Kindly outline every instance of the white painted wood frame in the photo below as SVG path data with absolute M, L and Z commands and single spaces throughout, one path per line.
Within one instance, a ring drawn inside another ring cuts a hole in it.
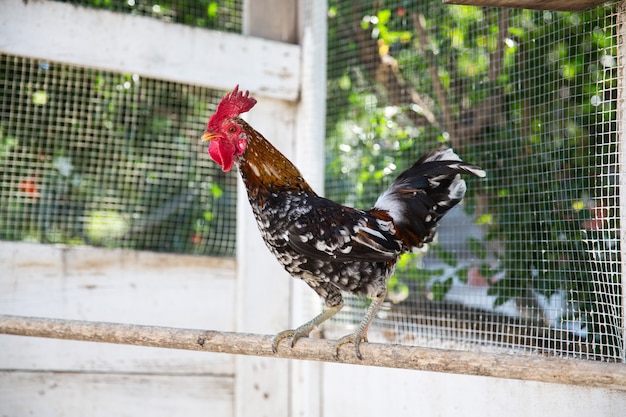
M 207 328 L 228 331 L 234 329 L 235 260 L 229 259 L 123 250 L 13 242 L 0 242 L 0 312 L 19 315 L 170 326 L 188 328 Z M 0 414 L 14 416 L 30 415 L 53 416 L 108 416 L 113 415 L 166 417 L 182 414 L 189 416 L 213 415 L 234 416 L 235 361 L 233 356 L 129 346 L 0 335 Z
M 187 27 L 140 17 L 49 1 L 0 0 L 0 52 L 208 87 L 229 90 L 237 84 L 253 93 L 260 103 L 247 116 L 250 122 L 298 165 L 317 190 L 323 190 L 323 160 L 325 93 L 325 37 L 326 1 L 244 1 L 244 33 L 239 35 Z M 309 317 L 303 305 L 315 313 L 316 297 L 305 285 L 290 278 L 268 252 L 251 217 L 249 205 L 241 187 L 238 200 L 238 243 L 237 262 L 201 258 L 123 251 L 0 242 L 1 313 L 271 333 L 275 333 Z M 99 415 L 175 415 L 177 392 L 186 415 L 246 416 L 277 415 L 320 416 L 320 364 L 282 360 L 214 355 L 7 336 L 0 336 L 0 378 L 0 404 L 11 404 L 17 414 L 36 414 Z M 33 402 L 27 394 L 31 388 L 46 393 L 47 400 Z M 37 299 L 42 292 L 50 291 L 44 303 Z M 155 269 L 147 259 L 157 261 Z M 153 314 L 157 306 L 162 314 Z
M 300 92 L 300 47 L 296 44 L 197 28 L 159 21 L 148 17 L 117 13 L 52 1 L 0 0 L 0 52 L 125 73 L 135 73 L 147 77 L 226 90 L 230 90 L 238 83 L 258 95 L 296 102 Z
M 152 416 L 326 416 L 353 415 L 526 416 L 531 415 L 622 416 L 626 405 L 626 395 L 617 391 L 534 382 L 345 365 L 234 357 L 227 355 L 17 337 L 1 335 L 0 346 L 0 415 L 107 416 L 113 415 Z M 316 190 L 322 191 L 325 84 L 325 1 L 246 0 L 244 36 L 218 33 L 48 1 L 0 0 L 0 52 L 70 63 L 229 90 L 237 83 L 253 92 L 260 100 L 248 119 L 296 163 Z M 315 297 L 304 284 L 288 277 L 263 246 L 244 195 L 239 193 L 238 261 L 123 251 L 0 242 L 0 309 L 2 313 L 230 330 L 272 334 L 312 317 Z M 126 38 L 142 33 L 159 40 L 147 48 L 126 44 Z M 88 46 L 101 39 L 117 47 L 96 53 L 81 45 L 88 35 Z M 231 62 L 217 65 L 220 48 L 234 49 Z M 620 87 L 620 133 L 624 128 L 623 83 Z M 166 43 L 179 32 L 183 32 L 184 42 Z M 623 62 L 624 49 L 622 32 L 618 58 Z M 619 181 L 626 185 L 623 163 Z M 625 10 L 620 6 L 621 32 Z M 625 145 L 621 150 L 622 162 L 626 160 Z M 169 51 L 180 49 L 182 53 L 169 56 Z M 129 52 L 134 56 L 127 61 L 122 58 Z M 626 202 L 626 192 L 622 188 L 621 200 Z M 149 50 L 163 47 L 163 53 Z
M 316 190 L 323 191 L 325 123 L 326 47 L 326 1 L 246 0 L 244 4 L 244 35 L 261 36 L 283 41 L 299 43 L 301 48 L 301 87 L 299 101 L 295 103 L 272 99 L 262 99 L 246 117 L 248 121 L 299 167 L 303 175 Z M 292 279 L 265 248 L 249 206 L 243 185 L 240 180 L 238 199 L 238 246 L 237 331 L 272 334 L 299 325 L 314 316 L 317 296 L 302 282 Z M 290 415 L 295 416 L 321 416 L 321 367 L 320 363 L 298 362 L 268 358 L 239 356 L 236 360 L 236 416 L 244 417 Z

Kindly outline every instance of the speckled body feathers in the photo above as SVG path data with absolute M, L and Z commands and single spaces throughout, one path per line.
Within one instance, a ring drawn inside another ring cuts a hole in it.
M 294 277 L 302 279 L 323 298 L 329 307 L 342 304 L 341 291 L 372 296 L 379 294 L 393 270 L 398 255 L 404 251 L 401 241 L 394 236 L 392 222 L 381 220 L 366 212 L 349 208 L 305 191 L 285 191 L 275 193 L 265 200 L 265 204 L 259 205 L 256 200 L 251 200 L 251 205 L 264 241 L 270 250 L 289 273 Z

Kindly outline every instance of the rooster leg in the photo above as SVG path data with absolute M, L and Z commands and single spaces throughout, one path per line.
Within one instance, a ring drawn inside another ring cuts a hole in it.
M 341 346 L 348 343 L 354 343 L 355 347 L 355 354 L 358 359 L 362 359 L 359 347 L 361 342 L 363 341 L 367 343 L 367 332 L 370 324 L 385 299 L 387 294 L 386 288 L 383 292 L 376 297 L 373 297 L 364 317 L 360 323 L 356 331 L 352 334 L 347 335 L 339 339 L 335 344 L 335 357 L 337 357 Z
M 295 329 L 282 331 L 275 336 L 272 341 L 272 350 L 275 354 L 281 340 L 292 336 L 290 347 L 294 346 L 297 340 L 303 337 L 307 337 L 314 328 L 333 316 L 339 312 L 343 306 L 343 303 L 326 309 L 316 317 Z

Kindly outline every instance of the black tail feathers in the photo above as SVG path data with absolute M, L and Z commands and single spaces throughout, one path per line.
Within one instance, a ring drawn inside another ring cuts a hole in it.
M 374 207 L 378 209 L 387 211 L 392 218 L 396 227 L 396 233 L 410 246 L 420 246 L 431 241 L 434 237 L 437 223 L 441 217 L 462 200 L 466 190 L 466 184 L 459 174 L 467 174 L 482 177 L 486 175 L 482 169 L 474 165 L 463 162 L 451 149 L 436 150 L 423 156 L 411 167 L 399 175 L 387 191 L 380 196 Z

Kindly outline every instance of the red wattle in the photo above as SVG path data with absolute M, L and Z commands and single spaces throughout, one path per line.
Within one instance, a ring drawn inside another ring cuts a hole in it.
M 208 152 L 212 159 L 221 166 L 223 172 L 227 172 L 232 169 L 233 161 L 233 156 L 235 151 L 234 147 L 227 142 L 216 140 L 212 140 L 209 145 Z

